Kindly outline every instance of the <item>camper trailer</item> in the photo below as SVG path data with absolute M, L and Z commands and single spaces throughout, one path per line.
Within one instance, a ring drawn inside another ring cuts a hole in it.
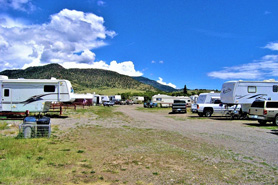
M 10 79 L 6 76 L 0 76 L 0 112 L 23 112 L 27 111 L 32 112 L 44 112 L 48 111 L 52 102 L 71 102 L 75 100 L 73 96 L 74 92 L 71 83 L 67 80 L 61 80 L 53 78 L 49 79 Z
M 144 97 L 142 96 L 133 96 L 132 99 L 135 104 L 144 102 Z
M 224 104 L 231 105 L 241 105 L 242 111 L 245 113 L 247 113 L 251 105 L 254 101 L 259 99 L 264 100 L 278 100 L 278 81 L 273 80 L 257 81 L 244 81 L 238 80 L 240 81 L 231 81 L 225 82 L 222 86 L 221 95 L 220 93 L 221 100 Z
M 89 106 L 93 105 L 93 96 L 95 95 L 88 93 L 86 94 L 73 94 L 74 99 L 75 99 L 73 103 L 81 105 L 85 105 Z
M 109 96 L 109 100 L 112 101 L 121 101 L 121 95 L 111 95 L 113 96 Z
M 93 96 L 93 103 L 94 105 L 98 105 L 102 104 L 101 97 L 100 95 L 94 93 Z
M 152 98 L 152 102 L 155 103 L 160 103 L 162 107 L 169 107 L 173 104 L 174 100 L 185 100 L 188 105 L 191 106 L 191 99 L 189 97 L 185 96 L 172 96 L 160 94 L 156 95 L 155 94 Z

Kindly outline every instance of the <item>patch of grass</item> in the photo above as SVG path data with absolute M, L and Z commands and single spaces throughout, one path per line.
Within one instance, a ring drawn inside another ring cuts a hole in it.
M 78 158 L 78 154 L 71 152 L 66 153 L 58 149 L 61 148 L 70 147 L 74 148 L 74 145 L 66 144 L 59 142 L 54 145 L 50 145 L 49 140 L 54 143 L 53 139 L 17 139 L 10 137 L 0 137 L 0 147 L 1 149 L 0 154 L 5 158 L 0 163 L 0 170 L 1 168 L 0 178 L 2 183 L 4 182 L 8 184 L 18 184 L 20 181 L 20 184 L 39 184 L 63 182 L 68 182 L 73 177 L 68 176 L 66 168 L 70 168 L 71 165 L 75 165 Z M 51 179 L 51 182 L 48 180 Z M 59 168 L 63 168 L 62 170 Z
M 8 123 L 4 122 L 0 122 L 0 130 L 3 130 L 8 128 Z

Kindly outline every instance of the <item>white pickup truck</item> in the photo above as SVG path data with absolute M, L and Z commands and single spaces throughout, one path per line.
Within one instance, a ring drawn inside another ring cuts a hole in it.
M 209 117 L 213 114 L 217 114 L 217 113 L 221 114 L 223 113 L 225 109 L 223 105 L 220 100 L 220 93 L 201 93 L 199 96 L 197 103 L 197 112 L 200 117 L 204 116 Z
M 220 93 L 216 93 L 210 92 L 212 93 L 201 93 L 199 96 L 196 107 L 196 110 L 192 110 L 192 112 L 197 112 L 200 117 L 204 116 L 209 117 L 213 115 L 211 114 L 217 114 L 222 116 L 225 115 L 226 117 L 226 113 L 230 111 L 234 111 L 235 107 L 235 106 L 228 107 L 228 108 L 224 106 L 221 102 L 220 97 Z M 238 108 L 235 110 L 239 111 L 240 107 L 236 107 Z

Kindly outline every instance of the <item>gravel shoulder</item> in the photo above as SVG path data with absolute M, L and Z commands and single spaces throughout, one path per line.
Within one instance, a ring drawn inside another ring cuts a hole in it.
M 170 114 L 167 112 L 148 112 L 137 110 L 138 107 L 143 105 L 134 105 L 132 106 L 121 106 L 117 109 L 131 118 L 133 126 L 148 128 L 159 129 L 169 131 L 178 132 L 187 137 L 194 138 L 194 139 L 218 146 L 223 147 L 228 150 L 244 155 L 247 157 L 261 161 L 277 167 L 278 165 L 278 130 L 274 131 L 254 126 L 248 126 L 257 124 L 257 121 L 243 120 L 233 120 L 235 121 L 219 119 L 216 117 L 199 119 L 197 116 L 189 116 L 186 114 Z M 179 119 L 174 119 L 178 117 Z

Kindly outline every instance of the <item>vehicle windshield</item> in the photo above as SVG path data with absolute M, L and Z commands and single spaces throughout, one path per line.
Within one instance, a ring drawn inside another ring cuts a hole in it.
M 197 104 L 200 104 L 205 103 L 206 95 L 201 95 L 198 97 Z
M 254 101 L 251 106 L 252 107 L 263 108 L 264 106 L 264 101 Z

